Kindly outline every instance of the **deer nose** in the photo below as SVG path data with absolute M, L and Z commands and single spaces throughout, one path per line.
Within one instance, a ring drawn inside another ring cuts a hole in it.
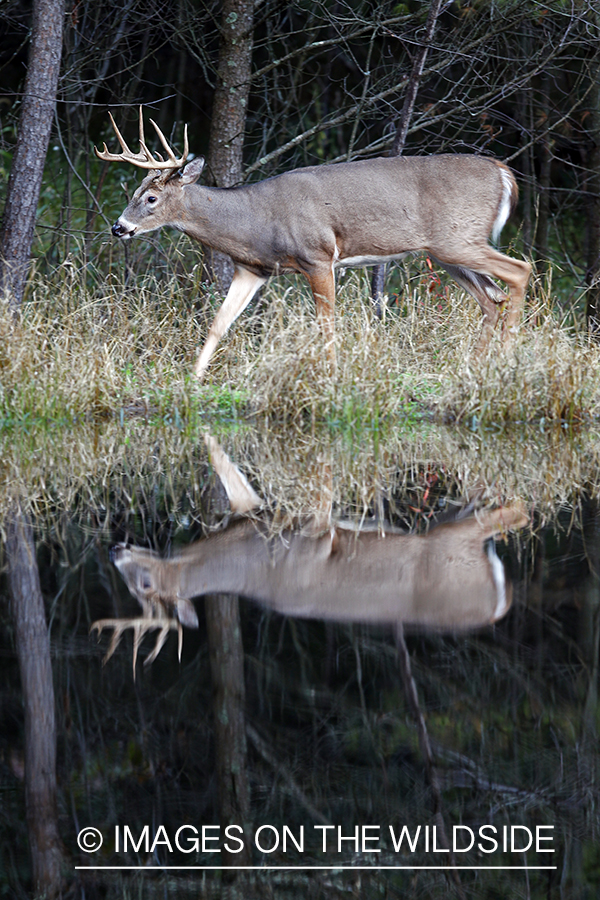
M 123 551 L 126 550 L 128 545 L 122 542 L 110 548 L 109 555 L 109 559 L 114 565 L 120 559 L 123 554 Z
M 131 236 L 134 232 L 134 230 L 129 230 L 123 225 L 118 221 L 111 227 L 112 234 L 117 237 Z

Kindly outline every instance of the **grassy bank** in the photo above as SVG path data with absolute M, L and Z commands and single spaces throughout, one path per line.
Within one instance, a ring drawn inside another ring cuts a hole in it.
M 373 316 L 363 277 L 349 272 L 338 289 L 337 344 L 338 367 L 334 378 L 326 370 L 321 339 L 305 284 L 296 280 L 274 279 L 251 312 L 236 322 L 219 347 L 204 383 L 198 385 L 191 377 L 192 365 L 220 299 L 206 291 L 192 291 L 175 276 L 160 281 L 148 276 L 127 287 L 121 279 L 108 278 L 89 289 L 74 267 L 63 266 L 49 279 L 34 274 L 20 320 L 15 322 L 5 307 L 0 310 L 0 427 L 5 430 L 38 421 L 58 425 L 84 420 L 142 415 L 164 421 L 188 422 L 230 414 L 260 415 L 287 424 L 378 429 L 384 421 L 419 427 L 424 420 L 493 428 L 529 423 L 576 425 L 596 420 L 600 414 L 600 348 L 558 322 L 542 292 L 534 292 L 521 333 L 509 353 L 495 341 L 485 359 L 474 360 L 473 350 L 482 317 L 475 301 L 424 276 L 390 306 L 382 323 Z

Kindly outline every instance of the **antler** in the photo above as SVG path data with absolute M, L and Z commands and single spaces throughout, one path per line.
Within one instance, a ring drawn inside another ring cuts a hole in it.
M 174 170 L 181 168 L 186 162 L 189 152 L 187 124 L 184 129 L 184 147 L 182 156 L 178 159 L 158 125 L 151 118 L 150 120 L 167 155 L 165 160 L 158 152 L 155 158 L 148 148 L 145 142 L 142 108 L 140 105 L 139 112 L 139 135 L 140 153 L 134 153 L 130 150 L 119 130 L 111 113 L 108 113 L 114 130 L 123 152 L 119 154 L 113 154 L 108 149 L 106 143 L 102 144 L 104 148 L 101 152 L 94 146 L 94 151 L 97 157 L 105 161 L 120 161 L 129 162 L 143 169 Z
M 90 633 L 97 628 L 99 638 L 105 628 L 114 628 L 107 653 L 103 659 L 103 666 L 108 661 L 117 648 L 125 630 L 132 628 L 134 634 L 133 651 L 133 678 L 135 682 L 135 673 L 138 650 L 143 637 L 148 632 L 152 630 L 159 630 L 154 649 L 144 661 L 144 665 L 149 665 L 155 660 L 163 646 L 170 630 L 176 629 L 178 633 L 178 657 L 181 662 L 183 633 L 181 624 L 177 619 L 165 618 L 138 617 L 125 619 L 104 619 L 95 621 L 90 628 Z

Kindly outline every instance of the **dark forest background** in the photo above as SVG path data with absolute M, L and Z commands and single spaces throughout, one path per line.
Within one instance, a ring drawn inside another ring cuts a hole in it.
M 260 179 L 296 166 L 387 154 L 392 146 L 413 62 L 423 39 L 428 3 L 319 2 L 206 2 L 199 0 L 114 0 L 100 2 L 67 2 L 57 108 L 40 202 L 35 253 L 43 265 L 56 266 L 69 259 L 93 269 L 101 263 L 107 243 L 107 228 L 123 208 L 126 194 L 140 181 L 131 166 L 98 162 L 91 151 L 94 144 L 116 145 L 106 112 L 110 107 L 131 145 L 135 148 L 137 106 L 141 103 L 175 144 L 181 146 L 183 123 L 189 123 L 191 151 L 207 155 L 208 180 L 220 186 Z M 423 72 L 404 150 L 408 154 L 451 152 L 492 153 L 516 169 L 521 189 L 520 208 L 504 238 L 535 259 L 540 274 L 554 263 L 552 289 L 566 308 L 586 296 L 591 317 L 595 315 L 600 246 L 600 160 L 599 13 L 591 0 L 542 3 L 535 0 L 478 0 L 442 4 Z M 16 137 L 30 33 L 31 4 L 9 0 L 3 4 L 0 31 L 0 200 L 2 204 Z M 161 260 L 155 239 L 154 261 Z

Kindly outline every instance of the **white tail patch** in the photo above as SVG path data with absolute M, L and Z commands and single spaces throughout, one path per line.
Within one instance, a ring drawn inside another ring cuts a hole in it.
M 506 589 L 506 578 L 504 566 L 496 552 L 493 540 L 491 540 L 487 547 L 487 554 L 491 565 L 494 582 L 496 587 L 497 597 L 497 604 L 491 621 L 494 622 L 501 618 L 506 612 L 508 608 Z
M 497 242 L 501 232 L 509 217 L 512 209 L 512 201 L 514 186 L 514 180 L 512 174 L 506 169 L 501 166 L 500 172 L 502 183 L 502 195 L 497 215 L 492 230 L 491 237 L 493 242 Z

